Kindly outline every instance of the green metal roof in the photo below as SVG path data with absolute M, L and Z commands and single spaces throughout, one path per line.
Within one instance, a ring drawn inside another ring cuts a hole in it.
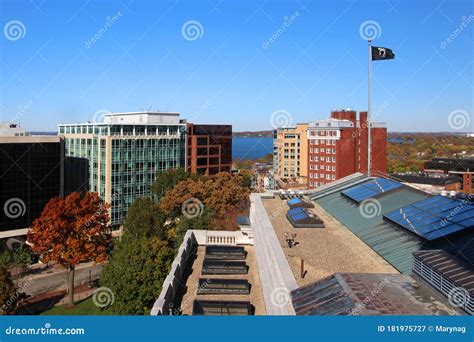
M 419 250 L 422 243 L 422 240 L 383 220 L 383 215 L 388 212 L 395 210 L 403 206 L 425 199 L 429 196 L 406 187 L 405 185 L 396 191 L 388 193 L 376 199 L 380 205 L 379 214 L 372 217 L 364 217 L 359 209 L 359 205 L 343 196 L 338 192 L 321 198 L 316 201 L 323 208 L 337 219 L 349 229 L 370 247 L 402 273 L 411 273 L 412 257 L 412 252 Z
M 407 274 L 411 273 L 413 258 L 412 253 L 419 250 L 440 249 L 444 250 L 467 261 L 470 265 L 474 265 L 474 231 L 442 238 L 431 242 L 420 238 L 402 228 L 383 219 L 383 215 L 389 212 L 430 197 L 428 194 L 413 189 L 407 186 L 403 186 L 395 191 L 391 191 L 375 199 L 380 207 L 376 208 L 378 214 L 373 217 L 364 217 L 359 209 L 359 204 L 341 195 L 342 189 L 314 201 L 344 225 L 388 262 L 402 273 Z

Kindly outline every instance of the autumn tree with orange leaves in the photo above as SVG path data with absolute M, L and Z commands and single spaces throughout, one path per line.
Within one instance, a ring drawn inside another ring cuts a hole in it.
M 104 262 L 107 258 L 107 253 L 112 244 L 111 229 L 109 221 L 108 207 L 96 193 L 88 192 L 84 194 L 74 192 L 63 198 L 57 197 L 50 200 L 44 208 L 40 217 L 34 221 L 28 235 L 28 240 L 32 245 L 32 250 L 41 255 L 42 262 L 56 262 L 62 265 L 68 272 L 68 301 L 70 306 L 74 306 L 74 277 L 76 265 L 86 262 Z
M 245 214 L 249 206 L 249 188 L 246 186 L 244 176 L 222 172 L 211 178 L 203 177 L 196 179 L 188 179 L 180 182 L 167 192 L 161 199 L 159 205 L 161 210 L 169 217 L 173 219 L 180 217 L 183 213 L 183 203 L 190 203 L 194 208 L 195 214 L 203 214 L 205 210 L 209 210 L 211 214 L 211 221 L 208 229 L 221 230 L 237 230 L 236 218 L 239 215 Z

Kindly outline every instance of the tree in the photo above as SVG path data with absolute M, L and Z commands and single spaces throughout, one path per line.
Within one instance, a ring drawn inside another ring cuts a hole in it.
M 169 272 L 174 256 L 173 249 L 169 247 L 168 242 L 162 240 L 157 237 L 147 238 L 143 236 L 136 238 L 130 236 L 125 232 L 121 242 L 116 247 L 110 261 L 104 268 L 100 280 L 101 286 L 105 286 L 111 289 L 114 294 L 114 301 L 110 309 L 114 314 L 135 315 L 149 314 L 154 302 L 159 295 L 165 278 Z
M 107 260 L 107 253 L 111 246 L 111 230 L 107 205 L 103 203 L 97 193 L 88 192 L 84 194 L 73 192 L 65 198 L 56 197 L 50 200 L 45 207 L 39 218 L 34 221 L 28 236 L 28 240 L 32 245 L 32 250 L 41 255 L 43 262 L 58 262 L 68 271 L 68 289 L 69 305 L 74 306 L 74 279 L 75 267 L 80 263 L 93 261 L 99 263 Z
M 164 171 L 158 172 L 156 179 L 151 188 L 152 193 L 156 195 L 159 200 L 166 192 L 172 188 L 177 184 L 182 181 L 189 179 L 193 179 L 195 180 L 199 178 L 199 176 L 187 172 L 182 168 L 175 169 L 171 169 Z
M 129 235 L 136 237 L 142 237 L 140 236 L 148 237 L 157 236 L 165 241 L 167 237 L 167 233 L 164 228 L 165 218 L 164 214 L 162 213 L 160 209 L 152 199 L 148 198 L 137 198 L 132 204 L 128 210 L 126 219 L 124 221 L 124 231 Z
M 249 189 L 245 186 L 243 177 L 239 175 L 235 175 L 224 172 L 218 174 L 213 178 L 200 178 L 196 180 L 190 179 L 180 182 L 165 194 L 160 202 L 160 207 L 170 220 L 175 220 L 179 218 L 183 215 L 183 204 L 192 202 L 199 214 L 206 208 L 211 209 L 212 215 L 211 225 L 208 228 L 233 230 L 237 228 L 235 221 L 236 216 L 246 211 L 249 205 Z
M 19 267 L 23 272 L 26 268 L 31 262 L 31 249 L 26 244 L 22 244 L 20 247 L 16 248 L 13 252 L 13 258 L 15 266 Z
M 11 278 L 11 275 L 7 267 L 0 265 L 0 314 L 4 315 L 13 313 L 16 307 L 19 298 L 19 294 L 16 287 Z

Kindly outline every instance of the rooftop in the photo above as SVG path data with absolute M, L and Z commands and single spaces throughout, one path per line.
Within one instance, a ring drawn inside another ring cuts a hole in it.
M 193 311 L 193 304 L 195 300 L 204 301 L 210 300 L 213 301 L 249 301 L 253 307 L 255 315 L 266 315 L 265 306 L 263 300 L 258 272 L 253 246 L 248 245 L 244 247 L 247 255 L 245 260 L 248 266 L 248 273 L 243 275 L 241 274 L 229 275 L 207 275 L 203 276 L 202 271 L 205 254 L 205 246 L 198 246 L 196 257 L 193 262 L 188 276 L 185 282 L 185 286 L 186 292 L 183 294 L 180 306 L 183 315 L 191 315 Z M 247 280 L 250 285 L 250 295 L 226 294 L 198 294 L 199 279 L 204 279 L 207 283 L 212 284 L 213 279 L 242 279 Z
M 404 228 L 385 219 L 384 216 L 389 213 L 431 197 L 430 195 L 407 186 L 403 185 L 394 191 L 387 192 L 381 196 L 364 203 L 357 203 L 343 195 L 343 189 L 315 198 L 315 202 L 339 222 L 353 233 L 388 262 L 401 272 L 407 274 L 411 273 L 413 259 L 412 253 L 420 250 L 437 249 L 442 249 L 465 260 L 469 263 L 474 264 L 474 243 L 470 243 L 474 235 L 472 230 L 466 229 L 463 233 L 440 237 L 432 241 L 428 241 Z M 367 205 L 370 201 L 372 205 Z
M 293 228 L 286 216 L 289 207 L 286 202 L 278 197 L 273 199 L 262 199 L 263 203 L 284 253 L 299 286 L 305 285 L 340 272 L 381 273 L 398 273 L 396 269 L 386 262 L 356 236 L 316 203 L 315 208 L 307 210 L 314 213 L 323 220 L 326 228 Z M 288 248 L 285 238 L 287 232 L 296 234 L 296 246 Z M 303 279 L 300 275 L 301 259 L 303 259 L 306 273 Z
M 431 289 L 422 287 L 412 278 L 406 275 L 388 274 L 372 274 L 338 273 L 324 279 L 299 288 L 291 292 L 292 302 L 297 315 L 457 315 L 456 311 L 443 303 Z

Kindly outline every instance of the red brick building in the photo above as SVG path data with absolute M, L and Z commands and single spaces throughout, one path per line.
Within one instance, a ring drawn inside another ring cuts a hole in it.
M 212 176 L 220 172 L 230 172 L 232 165 L 232 125 L 199 125 L 189 123 L 187 126 L 187 141 L 186 148 L 188 149 L 187 154 L 187 171 L 196 174 L 200 174 Z
M 310 123 L 308 129 L 308 190 L 317 187 L 357 172 L 367 173 L 368 145 L 368 135 L 367 112 L 360 112 L 357 119 L 357 111 L 347 110 L 341 110 L 331 112 L 331 118 Z M 386 124 L 379 122 L 371 122 L 372 157 L 371 174 L 375 175 L 381 173 L 385 174 L 387 170 L 387 133 Z

